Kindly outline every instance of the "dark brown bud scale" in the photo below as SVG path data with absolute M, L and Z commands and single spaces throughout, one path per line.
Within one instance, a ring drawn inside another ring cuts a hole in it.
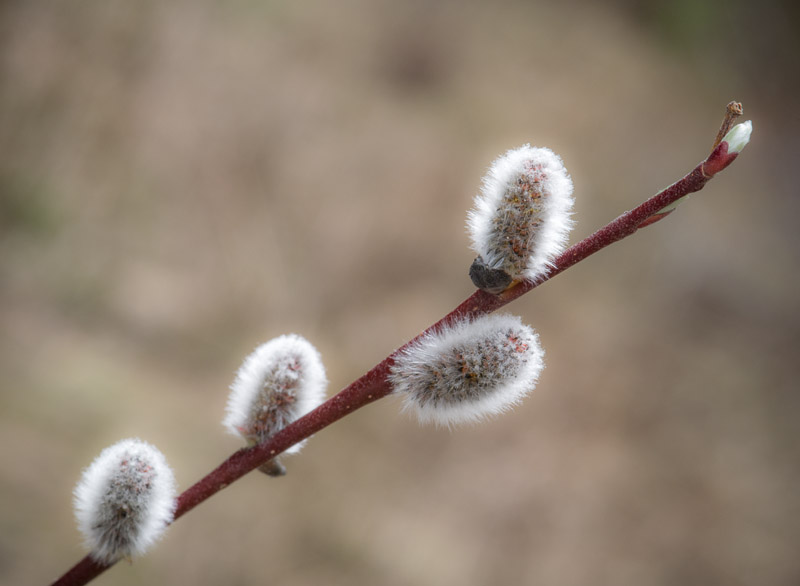
M 473 262 L 469 271 L 469 275 L 474 285 L 482 290 L 492 294 L 499 294 L 510 286 L 513 280 L 511 275 L 502 268 L 490 268 L 479 255 Z

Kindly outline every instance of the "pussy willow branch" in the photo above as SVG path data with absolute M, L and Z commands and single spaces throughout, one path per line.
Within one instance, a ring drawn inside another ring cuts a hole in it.
M 216 493 L 285 450 L 358 409 L 390 394 L 392 390 L 386 379 L 395 357 L 404 348 L 426 333 L 465 317 L 475 317 L 493 312 L 598 251 L 665 217 L 670 212 L 661 212 L 665 208 L 685 196 L 698 191 L 716 174 L 729 165 L 736 157 L 738 153 L 728 153 L 728 142 L 719 142 L 741 111 L 741 105 L 731 101 L 727 108 L 725 118 L 712 151 L 708 157 L 683 178 L 569 248 L 558 257 L 548 275 L 535 282 L 519 282 L 497 296 L 478 290 L 446 316 L 390 355 L 364 375 L 317 408 L 286 427 L 262 444 L 237 451 L 215 469 L 181 494 L 177 500 L 176 520 Z M 87 583 L 110 567 L 95 561 L 88 555 L 55 582 L 54 586 L 75 586 Z

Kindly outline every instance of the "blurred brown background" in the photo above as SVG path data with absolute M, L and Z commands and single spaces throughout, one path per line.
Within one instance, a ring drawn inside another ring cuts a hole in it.
M 419 427 L 392 398 L 368 407 L 317 435 L 279 481 L 250 474 L 177 523 L 153 553 L 102 575 L 97 584 L 470 585 L 524 584 L 785 585 L 800 583 L 798 227 L 798 17 L 796 3 L 706 0 L 648 3 L 435 2 L 343 0 L 339 2 L 93 0 L 72 2 L 5 1 L 0 11 L 0 583 L 47 584 L 85 554 L 72 518 L 71 491 L 83 468 L 108 444 L 135 435 L 159 445 L 185 489 L 240 446 L 220 425 L 232 372 L 255 345 L 281 333 L 297 332 L 319 346 L 335 392 L 472 293 L 464 215 L 492 158 L 527 141 L 559 152 L 573 175 L 577 201 L 573 242 L 689 171 L 709 150 L 727 101 L 741 100 L 756 130 L 742 157 L 671 217 L 581 264 L 507 308 L 539 329 L 549 364 L 536 391 L 516 411 L 482 425 L 449 430 Z

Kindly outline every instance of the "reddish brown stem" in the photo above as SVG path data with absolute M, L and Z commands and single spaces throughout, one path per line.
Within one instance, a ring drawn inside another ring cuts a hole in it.
M 53 584 L 64 585 L 81 585 L 86 584 L 109 568 L 110 566 L 97 562 L 87 555 L 59 579 Z
M 712 150 L 717 147 L 728 132 L 729 132 L 737 118 L 742 115 L 743 111 L 741 103 L 733 101 L 726 106 L 726 113 L 715 140 L 712 146 Z
M 661 219 L 663 209 L 686 195 L 700 190 L 717 173 L 729 165 L 737 157 L 736 153 L 728 154 L 728 144 L 723 142 L 716 145 L 711 154 L 685 177 L 566 250 L 555 261 L 549 274 L 536 282 L 520 282 L 497 296 L 478 290 L 446 316 L 390 355 L 360 378 L 352 383 L 319 407 L 286 427 L 262 444 L 237 451 L 215 469 L 181 494 L 177 501 L 176 520 L 216 493 L 285 450 L 358 409 L 391 393 L 387 377 L 397 353 L 426 333 L 465 317 L 475 317 L 493 312 L 598 251 L 634 233 L 640 228 L 651 224 L 650 218 Z M 88 556 L 55 582 L 54 586 L 74 586 L 85 584 L 109 567 L 96 563 Z

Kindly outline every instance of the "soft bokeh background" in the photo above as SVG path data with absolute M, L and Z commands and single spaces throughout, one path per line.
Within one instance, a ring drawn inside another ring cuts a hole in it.
M 335 392 L 472 293 L 465 215 L 485 169 L 497 154 L 527 141 L 561 153 L 576 182 L 575 241 L 690 170 L 709 150 L 727 101 L 741 100 L 756 130 L 743 156 L 667 220 L 595 256 L 509 307 L 539 330 L 549 363 L 537 390 L 514 412 L 482 425 L 450 431 L 419 427 L 392 398 L 372 405 L 318 434 L 280 480 L 250 474 L 181 520 L 150 555 L 102 575 L 98 584 L 469 585 L 523 584 L 786 585 L 800 583 L 800 440 L 798 273 L 798 12 L 795 3 L 708 0 L 652 3 L 514 2 L 175 0 L 17 1 L 0 7 L 0 583 L 41 585 L 54 579 L 85 554 L 72 518 L 71 491 L 82 470 L 106 445 L 136 435 L 161 447 L 184 489 L 240 446 L 220 425 L 228 385 L 242 357 L 260 342 L 286 332 L 299 332 L 320 347 Z

